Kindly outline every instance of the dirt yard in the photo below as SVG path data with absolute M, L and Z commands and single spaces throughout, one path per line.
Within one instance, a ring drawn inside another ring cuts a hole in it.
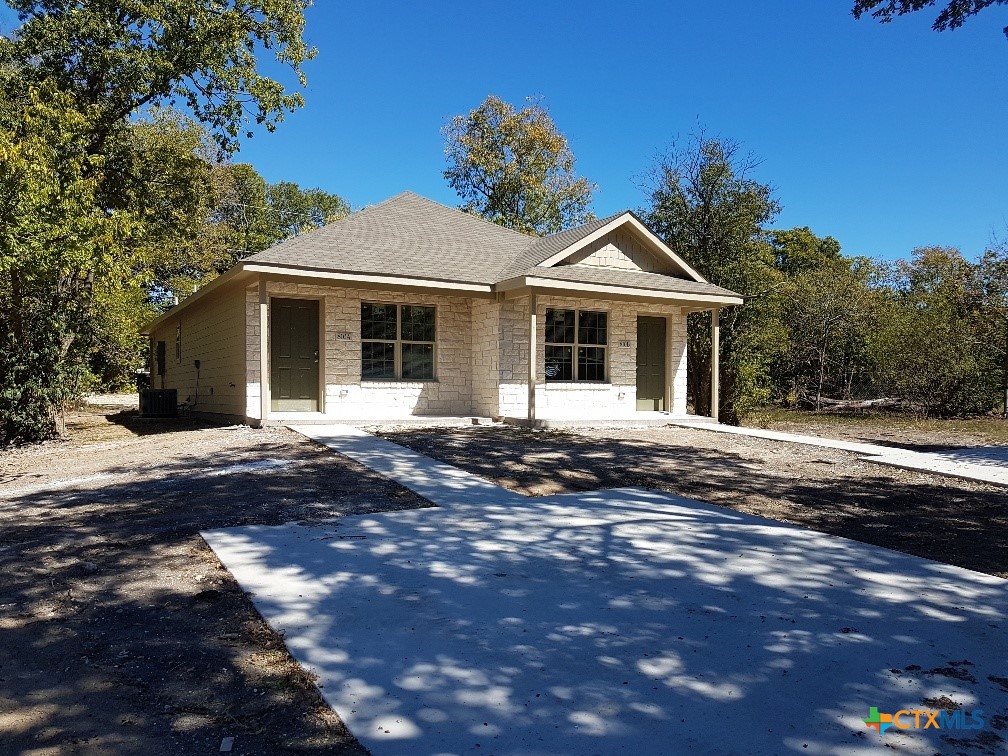
M 990 444 L 1008 444 L 1008 421 L 997 416 L 955 419 L 937 419 L 917 418 L 897 413 L 849 414 L 821 413 L 768 408 L 757 411 L 744 425 L 778 431 L 821 436 L 851 441 L 898 446 L 920 451 L 929 451 L 958 446 L 972 446 Z
M 235 737 L 235 754 L 348 754 L 364 753 L 241 591 L 198 534 L 199 530 L 242 524 L 316 520 L 344 514 L 426 506 L 428 502 L 287 430 L 208 427 L 190 421 L 138 422 L 132 413 L 113 407 L 71 416 L 69 439 L 0 453 L 0 698 L 0 752 L 7 754 L 217 754 L 223 737 Z
M 856 455 L 828 449 L 677 427 L 571 431 L 531 431 L 510 426 L 442 429 L 377 428 L 383 437 L 480 475 L 510 489 L 531 495 L 631 486 L 653 488 L 833 534 L 1008 578 L 1008 489 L 953 478 L 918 473 L 862 461 Z M 944 446 L 955 445 L 947 433 Z

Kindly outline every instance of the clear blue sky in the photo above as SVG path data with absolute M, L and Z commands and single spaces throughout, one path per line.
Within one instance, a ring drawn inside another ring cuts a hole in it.
M 846 253 L 899 258 L 928 243 L 956 246 L 971 257 L 981 253 L 994 231 L 1008 231 L 1008 42 L 1000 30 L 1008 24 L 1008 6 L 987 9 L 958 31 L 935 33 L 929 27 L 938 9 L 929 9 L 885 25 L 850 17 L 851 0 L 650 2 L 465 1 L 319 0 L 308 12 L 307 36 L 320 52 L 308 66 L 307 107 L 292 116 L 273 134 L 260 134 L 245 144 L 235 160 L 250 162 L 270 181 L 289 180 L 339 193 L 357 207 L 376 203 L 406 188 L 450 205 L 458 201 L 444 181 L 442 124 L 454 114 L 468 112 L 491 93 L 518 104 L 527 95 L 541 96 L 578 158 L 577 170 L 599 185 L 593 210 L 601 216 L 645 202 L 638 182 L 659 150 L 702 123 L 710 133 L 733 138 L 764 160 L 755 177 L 774 185 L 784 208 L 777 226 L 809 225 L 817 234 L 837 237 Z

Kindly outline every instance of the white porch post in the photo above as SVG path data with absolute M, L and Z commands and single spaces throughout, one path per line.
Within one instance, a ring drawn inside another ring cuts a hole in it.
M 259 311 L 259 338 L 260 358 L 259 362 L 260 378 L 260 413 L 261 425 L 265 425 L 268 418 L 270 406 L 270 369 L 268 329 L 269 300 L 266 281 L 260 277 L 258 285 Z
M 529 343 L 528 378 L 527 418 L 530 424 L 534 423 L 536 417 L 535 396 L 537 373 L 537 295 L 534 290 L 530 290 L 529 303 Z
M 711 315 L 711 410 L 710 416 L 715 420 L 718 420 L 719 406 L 719 351 L 720 329 L 719 324 L 720 308 L 713 308 Z

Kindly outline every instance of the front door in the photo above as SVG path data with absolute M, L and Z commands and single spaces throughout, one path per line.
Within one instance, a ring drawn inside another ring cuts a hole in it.
M 640 411 L 665 411 L 666 363 L 665 356 L 666 334 L 666 319 L 657 317 L 637 317 L 637 391 L 636 408 Z
M 319 305 L 317 300 L 273 298 L 271 302 L 271 410 L 276 411 L 299 411 L 314 412 L 319 410 Z

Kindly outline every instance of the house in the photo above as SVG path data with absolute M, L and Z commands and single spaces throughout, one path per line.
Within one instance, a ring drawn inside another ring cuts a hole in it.
M 626 418 L 644 411 L 686 415 L 686 313 L 711 310 L 716 354 L 718 311 L 743 301 L 738 294 L 708 283 L 629 211 L 543 238 L 527 236 L 406 192 L 319 229 L 288 240 L 242 261 L 149 324 L 152 388 L 175 388 L 195 413 L 226 417 L 256 425 L 271 422 L 323 422 L 338 419 L 387 419 L 412 415 L 475 415 L 517 420 Z

